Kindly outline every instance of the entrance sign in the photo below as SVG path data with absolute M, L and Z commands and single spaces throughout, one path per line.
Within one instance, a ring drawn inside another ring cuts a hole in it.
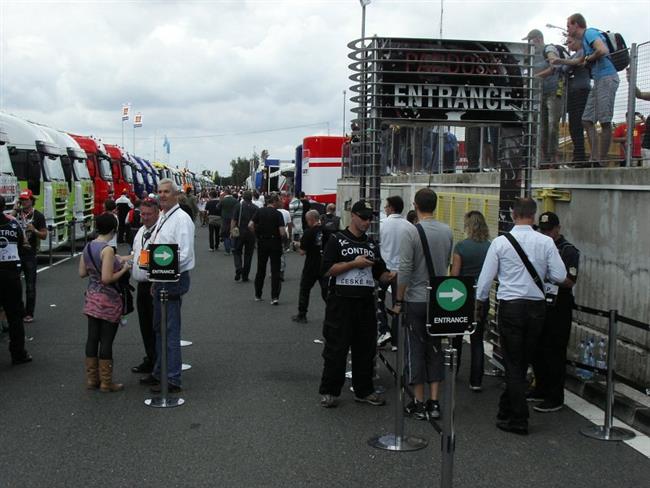
M 475 328 L 474 315 L 474 305 L 475 301 L 474 290 L 474 277 L 459 276 L 457 277 L 436 277 L 433 281 L 432 286 L 427 288 L 429 293 L 427 312 L 427 330 L 429 335 L 440 336 L 471 334 Z
M 150 244 L 148 248 L 149 254 L 149 281 L 178 281 L 180 276 L 179 269 L 178 244 Z

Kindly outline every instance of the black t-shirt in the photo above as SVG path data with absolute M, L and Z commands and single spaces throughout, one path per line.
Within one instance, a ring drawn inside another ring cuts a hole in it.
M 335 263 L 353 261 L 358 255 L 365 255 L 376 261 L 374 266 L 366 268 L 356 268 L 329 279 L 329 287 L 337 296 L 356 297 L 368 297 L 374 293 L 375 282 L 387 269 L 384 261 L 382 260 L 378 243 L 364 234 L 358 238 L 347 229 L 331 236 L 324 250 L 321 271 L 324 276 Z
M 252 219 L 255 225 L 255 234 L 259 240 L 276 240 L 280 241 L 280 237 L 281 237 L 279 228 L 285 226 L 284 219 L 281 213 L 276 209 L 272 207 L 264 207 L 257 210 Z
M 258 207 L 251 202 L 247 202 L 246 200 L 241 200 L 236 206 L 233 211 L 232 220 L 238 223 L 240 231 L 246 232 L 248 228 L 248 224 L 258 209 Z M 241 212 L 241 218 L 239 217 Z
M 331 235 L 332 235 L 340 230 L 340 218 L 334 214 L 324 214 L 320 216 L 321 227 L 323 232 L 323 248 L 324 248 Z
M 33 213 L 26 217 L 21 213 L 18 214 L 17 219 L 18 223 L 20 224 L 26 236 L 29 247 L 20 252 L 24 254 L 34 255 L 38 252 L 40 239 L 38 237 L 35 232 L 29 231 L 27 229 L 27 224 L 31 223 L 37 230 L 41 231 L 47 229 L 45 217 L 40 211 L 33 209 Z
M 312 275 L 320 275 L 321 269 L 321 265 L 323 233 L 319 225 L 306 229 L 303 234 L 300 241 L 300 248 L 306 252 L 305 256 L 304 271 Z
M 20 254 L 25 253 L 24 242 L 24 233 L 19 223 L 15 220 L 9 219 L 0 211 L 0 269 L 5 270 L 19 270 L 21 266 L 20 263 Z
M 555 244 L 565 265 L 567 272 L 567 277 L 576 283 L 578 277 L 580 253 L 576 247 L 564 238 L 564 236 L 560 236 L 560 237 Z M 559 293 L 572 293 L 572 289 L 560 287 L 559 289 Z
M 218 216 L 222 213 L 220 211 L 219 200 L 215 199 L 211 199 L 206 203 L 205 210 L 208 215 L 214 216 Z
M 305 229 L 307 228 L 306 217 L 306 213 L 311 209 L 311 205 L 308 198 L 304 198 L 300 200 L 302 204 L 302 213 L 301 218 L 302 224 L 302 228 Z

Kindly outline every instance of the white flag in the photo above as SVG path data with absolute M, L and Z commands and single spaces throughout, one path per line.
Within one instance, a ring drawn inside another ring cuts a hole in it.
M 130 108 L 131 108 L 130 104 L 123 104 L 122 107 L 122 121 L 124 121 L 129 120 L 130 112 Z
M 140 113 L 136 113 L 134 117 L 134 128 L 142 127 L 142 114 Z

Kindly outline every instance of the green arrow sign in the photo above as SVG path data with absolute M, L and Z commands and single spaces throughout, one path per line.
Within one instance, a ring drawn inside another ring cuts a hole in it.
M 164 246 L 159 246 L 156 250 L 153 257 L 155 263 L 161 266 L 167 266 L 172 263 L 173 257 L 173 252 L 170 247 Z
M 463 307 L 468 297 L 466 286 L 459 280 L 454 279 L 448 279 L 439 285 L 436 291 L 436 297 L 438 305 L 443 309 L 447 311 L 455 311 Z

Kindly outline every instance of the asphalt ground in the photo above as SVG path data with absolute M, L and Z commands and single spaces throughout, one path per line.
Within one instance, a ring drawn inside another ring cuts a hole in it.
M 27 332 L 35 338 L 26 345 L 34 357 L 32 364 L 11 367 L 8 352 L 0 352 L 0 488 L 11 487 L 283 487 L 355 487 L 440 486 L 440 436 L 426 422 L 406 419 L 405 433 L 427 437 L 430 446 L 418 452 L 400 453 L 377 450 L 366 445 L 369 437 L 393 431 L 392 377 L 382 365 L 377 383 L 387 389 L 388 406 L 380 407 L 356 404 L 347 388 L 337 409 L 324 409 L 319 406 L 318 387 L 322 364 L 321 345 L 313 342 L 319 337 L 324 306 L 314 289 L 308 324 L 298 326 L 289 319 L 296 311 L 302 258 L 294 252 L 287 255 L 288 266 L 279 306 L 270 306 L 270 279 L 266 282 L 263 302 L 253 302 L 253 283 L 234 283 L 233 260 L 221 251 L 209 254 L 206 228 L 197 228 L 197 267 L 192 273 L 191 289 L 183 303 L 183 339 L 194 341 L 192 346 L 183 348 L 183 360 L 193 368 L 183 374 L 183 407 L 157 410 L 144 405 L 144 399 L 152 396 L 129 369 L 143 357 L 136 314 L 129 316 L 129 324 L 119 330 L 114 347 L 116 380 L 126 384 L 124 392 L 108 394 L 84 389 L 83 366 L 86 320 L 81 311 L 85 280 L 78 279 L 76 258 L 39 273 L 36 319 Z M 457 440 L 453 479 L 455 487 L 646 487 L 650 476 L 650 461 L 626 444 L 595 441 L 578 433 L 589 421 L 569 409 L 550 414 L 531 413 L 530 436 L 523 437 L 498 431 L 494 426 L 500 379 L 485 377 L 483 394 L 469 392 L 467 376 L 469 350 L 467 346 L 457 385 L 456 419 Z

